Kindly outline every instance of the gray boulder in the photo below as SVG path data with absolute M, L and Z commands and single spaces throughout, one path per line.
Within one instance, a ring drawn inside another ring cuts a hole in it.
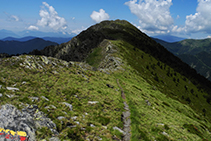
M 13 135 L 16 136 L 18 135 L 16 134 L 21 134 L 26 137 L 29 139 L 27 140 L 33 141 L 37 140 L 36 138 L 35 131 L 40 128 L 44 127 L 48 127 L 53 133 L 53 134 L 58 135 L 59 133 L 55 130 L 56 128 L 56 124 L 51 121 L 51 119 L 47 118 L 43 112 L 39 111 L 38 106 L 34 105 L 28 106 L 23 109 L 22 108 L 22 112 L 19 110 L 14 106 L 10 104 L 5 104 L 7 105 L 2 105 L 0 111 L 0 127 L 6 131 L 10 131 L 10 133 L 17 133 Z M 2 137 L 0 138 L 1 140 L 2 138 Z

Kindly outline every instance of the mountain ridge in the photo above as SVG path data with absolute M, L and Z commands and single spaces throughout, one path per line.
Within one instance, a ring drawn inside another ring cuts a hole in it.
M 210 38 L 206 38 L 208 39 L 197 39 L 199 40 L 191 39 L 187 39 L 179 42 L 171 43 L 166 42 L 158 39 L 154 39 L 154 40 L 162 45 L 166 48 L 171 52 L 176 55 L 180 58 L 186 63 L 190 65 L 192 67 L 197 70 L 198 74 L 199 73 L 211 81 L 210 73 L 211 71 L 211 64 L 209 63 L 211 52 L 210 48 L 211 46 L 211 42 Z
M 72 38 L 73 37 L 65 38 L 60 37 L 62 38 L 59 37 L 41 37 L 43 38 L 39 37 L 31 36 L 25 36 L 27 37 L 17 38 L 11 37 L 7 37 L 1 40 L 4 41 L 21 41 L 22 42 L 30 40 L 37 38 L 39 38 L 43 39 L 47 41 L 55 42 L 59 44 L 67 42 L 71 40 Z
M 171 43 L 181 41 L 187 39 L 185 38 L 180 37 L 169 35 L 156 35 L 158 36 L 153 36 L 150 38 L 160 39 L 158 40 L 163 40 L 163 41 Z
M 57 43 L 43 40 L 44 39 L 39 38 L 35 38 L 24 42 L 18 41 L 1 41 L 0 39 L 0 53 L 6 53 L 10 55 L 13 54 L 19 54 L 28 53 L 32 50 L 37 49 L 42 49 L 47 46 L 52 45 L 57 45 Z
M 64 32 L 44 32 L 40 31 L 26 30 L 14 32 L 9 30 L 2 29 L 1 31 L 0 29 L 0 39 L 3 39 L 9 37 L 18 38 L 22 38 L 28 36 L 35 36 L 40 38 L 45 37 L 52 37 L 67 38 L 72 37 L 77 35 L 74 33 L 68 34 L 70 33 Z
M 197 78 L 195 79 L 201 79 L 200 82 L 208 83 L 204 77 L 198 76 L 196 71 L 183 62 L 179 58 L 175 56 L 165 48 L 143 33 L 134 26 L 128 22 L 124 20 L 117 20 L 115 21 L 104 21 L 89 28 L 85 31 L 83 31 L 78 35 L 68 42 L 57 46 L 51 47 L 47 47 L 40 51 L 37 50 L 33 52 L 29 53 L 29 54 L 49 56 L 68 61 L 85 61 L 88 55 L 92 50 L 94 48 L 98 46 L 100 42 L 104 39 L 113 40 L 123 40 L 133 45 L 134 49 L 138 49 L 142 50 L 146 53 L 150 54 L 154 57 L 165 63 L 166 63 L 177 71 L 188 77 L 189 74 L 195 74 Z M 184 73 L 181 68 L 188 70 L 189 72 Z M 168 53 L 168 60 L 166 60 L 166 56 Z
M 38 55 L 24 55 L 8 58 L 0 59 L 0 94 L 1 105 L 10 103 L 24 112 L 29 111 L 30 117 L 26 119 L 32 122 L 29 124 L 24 122 L 27 127 L 24 131 L 31 129 L 28 133 L 38 140 L 46 139 L 69 140 L 124 140 L 126 134 L 130 136 L 129 140 L 159 140 L 163 141 L 168 140 L 210 140 L 211 124 L 210 118 L 211 114 L 210 104 L 211 100 L 210 89 L 211 83 L 203 77 L 197 74 L 196 71 L 188 66 L 162 46 L 154 41 L 131 24 L 126 21 L 118 20 L 114 21 L 105 21 L 91 27 L 74 38 L 70 41 L 56 46 L 47 47 L 41 51 L 37 50 L 32 52 Z M 46 119 L 50 120 L 53 126 L 44 124 L 38 127 L 32 123 L 42 123 L 42 118 L 45 122 Z M 40 113 L 41 117 L 36 117 L 36 113 Z M 10 106 L 7 105 L 2 107 L 8 107 L 8 112 Z M 125 116 L 129 120 L 124 120 Z

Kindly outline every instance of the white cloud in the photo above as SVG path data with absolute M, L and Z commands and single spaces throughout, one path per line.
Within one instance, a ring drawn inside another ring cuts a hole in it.
M 176 25 L 174 26 L 172 26 L 171 32 L 178 33 L 184 33 L 185 31 L 185 27 L 180 27 Z
M 138 3 L 137 0 L 131 0 L 127 2 L 124 4 L 130 7 L 131 13 L 135 14 L 139 19 L 139 21 L 141 28 L 151 33 L 151 32 L 158 33 L 166 33 L 170 32 L 174 22 L 173 19 L 170 14 L 170 10 L 169 9 L 172 4 L 172 0 L 140 0 Z
M 211 38 L 210 34 L 209 36 L 208 34 L 207 38 Z
M 9 21 L 16 21 L 16 22 L 20 21 L 20 18 L 18 16 L 9 14 L 10 13 L 4 12 L 6 15 Z
M 15 20 L 15 21 L 19 21 L 19 18 L 17 16 L 13 15 L 11 15 L 11 18 Z
M 84 30 L 88 29 L 83 26 L 79 29 L 72 30 L 70 34 L 72 33 L 77 34 L 78 34 Z
M 198 5 L 196 11 L 196 12 L 193 16 L 192 14 L 187 16 L 186 17 L 185 28 L 188 33 L 200 32 L 211 33 L 211 15 L 210 17 L 211 9 L 211 0 L 198 0 Z
M 28 30 L 38 30 L 40 29 L 36 26 L 31 25 L 31 26 L 28 27 Z
M 54 29 L 54 30 L 65 29 L 67 28 L 66 20 L 62 17 L 58 16 L 58 14 L 53 7 L 48 4 L 49 3 L 43 2 L 42 5 L 43 3 L 43 7 L 40 11 L 39 14 L 41 18 L 41 20 L 38 20 L 37 25 L 45 27 L 46 26 L 47 26 Z
M 92 19 L 93 20 L 97 23 L 103 21 L 104 20 L 108 20 L 109 19 L 109 15 L 102 9 L 100 9 L 99 12 L 93 11 L 91 15 L 90 16 Z

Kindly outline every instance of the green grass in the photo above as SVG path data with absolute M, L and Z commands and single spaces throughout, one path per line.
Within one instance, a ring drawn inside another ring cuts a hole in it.
M 0 98 L 1 105 L 8 103 L 13 104 L 21 108 L 20 103 L 34 104 L 38 105 L 39 109 L 47 114 L 56 124 L 58 129 L 60 133 L 59 137 L 63 139 L 68 138 L 76 139 L 76 140 L 85 138 L 85 134 L 89 138 L 95 138 L 98 136 L 100 136 L 111 140 L 113 135 L 112 127 L 117 126 L 123 129 L 123 125 L 121 121 L 121 115 L 123 111 L 123 104 L 122 100 L 120 96 L 120 92 L 106 86 L 106 84 L 112 85 L 117 89 L 116 79 L 105 74 L 101 72 L 95 72 L 88 70 L 83 70 L 80 68 L 73 67 L 71 68 L 53 68 L 59 73 L 55 75 L 48 69 L 37 72 L 34 70 L 30 70 L 23 68 L 12 68 L 5 66 L 0 66 L 2 72 L 0 75 L 0 79 L 3 83 L 2 87 L 10 87 L 15 84 L 20 90 L 21 91 L 13 92 L 4 89 L 0 89 L 4 96 Z M 66 117 L 66 125 L 62 125 L 60 121 L 56 117 L 62 116 Z M 72 104 L 74 110 L 72 111 L 61 102 L 66 102 Z M 7 93 L 13 94 L 18 96 L 12 99 L 7 98 L 4 94 L 9 94 Z M 81 125 L 77 125 L 70 117 L 77 116 L 77 120 Z M 45 136 L 45 133 L 40 133 L 44 130 L 39 130 L 38 133 L 40 138 L 44 136 L 48 138 L 48 134 Z M 48 112 L 45 107 L 51 105 L 56 106 L 56 109 L 50 108 Z M 71 133 L 79 132 L 80 128 L 85 128 L 85 131 L 80 131 L 82 133 L 76 135 Z M 30 97 L 38 97 L 40 100 L 32 102 Z M 70 128 L 66 126 L 70 123 L 77 126 L 76 128 Z M 87 101 L 98 101 L 99 103 L 91 105 Z M 50 100 L 48 102 L 40 97 L 44 96 Z M 83 76 L 84 74 L 89 80 L 88 82 Z M 90 129 L 90 124 L 96 125 Z M 26 84 L 22 84 L 23 80 L 27 82 Z M 102 126 L 107 126 L 107 129 L 106 129 Z M 79 75 L 78 72 L 82 72 Z M 66 112 L 67 114 L 63 113 Z
M 102 60 L 103 55 L 101 54 L 102 50 L 102 48 L 100 47 L 93 49 L 92 53 L 86 58 L 86 62 L 90 65 L 94 67 L 98 67 L 99 64 Z
M 0 84 L 3 87 L 0 91 L 4 96 L 0 98 L 1 105 L 8 103 L 15 105 L 21 109 L 21 103 L 36 104 L 41 112 L 42 110 L 56 124 L 60 139 L 83 140 L 88 137 L 91 140 L 98 140 L 99 137 L 105 140 L 113 140 L 114 137 L 122 139 L 122 134 L 112 128 L 116 126 L 123 129 L 123 123 L 121 120 L 122 113 L 124 110 L 123 100 L 121 96 L 121 91 L 116 81 L 118 78 L 126 96 L 126 101 L 129 106 L 131 114 L 131 141 L 141 140 L 146 141 L 156 140 L 160 141 L 169 140 L 199 140 L 206 139 L 211 140 L 209 131 L 211 128 L 210 120 L 211 114 L 210 106 L 203 97 L 207 95 L 203 90 L 199 90 L 192 82 L 168 66 L 140 50 L 136 49 L 131 45 L 125 42 L 120 40 L 116 41 L 110 41 L 119 52 L 112 55 L 122 58 L 124 71 L 118 71 L 108 74 L 98 71 L 94 71 L 87 69 L 83 69 L 76 65 L 68 68 L 64 67 L 53 67 L 47 64 L 42 70 L 34 69 L 30 70 L 23 67 L 19 67 L 16 61 L 11 59 L 11 63 L 16 64 L 14 67 L 7 62 L 0 64 Z M 102 45 L 101 48 L 96 48 L 88 59 L 86 60 L 95 67 L 95 59 L 105 52 Z M 39 129 L 36 133 L 38 138 L 49 138 L 52 134 L 44 128 Z M 10 91 L 3 88 L 13 86 L 20 89 L 20 91 Z M 74 111 L 70 111 L 69 107 L 65 106 L 62 102 L 71 103 Z M 13 94 L 17 97 L 11 98 L 7 98 L 5 94 Z M 66 118 L 61 121 L 56 118 L 63 115 Z M 45 106 L 54 105 L 56 109 L 52 108 L 46 109 Z M 31 97 L 38 97 L 39 99 L 32 102 Z M 95 104 L 89 104 L 88 101 L 99 101 Z M 77 126 L 74 128 L 67 127 L 69 124 Z M 49 101 L 44 100 L 41 96 L 45 96 Z M 75 122 L 71 117 L 77 116 Z M 114 86 L 110 89 L 107 84 Z M 54 71 L 58 72 L 57 74 L 51 73 Z M 146 100 L 150 102 L 150 105 L 147 104 Z M 77 120 L 80 124 L 75 123 Z M 91 123 L 94 127 L 90 127 Z M 24 80 L 27 83 L 23 84 Z

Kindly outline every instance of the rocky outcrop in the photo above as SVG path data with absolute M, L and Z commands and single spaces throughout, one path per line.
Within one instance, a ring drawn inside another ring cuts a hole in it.
M 100 71 L 107 72 L 111 72 L 119 70 L 124 70 L 122 66 L 124 64 L 122 59 L 116 56 L 116 55 L 114 54 L 118 52 L 118 48 L 109 41 L 109 40 L 106 39 L 102 41 L 99 46 L 100 47 L 102 48 L 102 54 L 101 52 L 102 56 L 103 56 L 98 68 Z
M 7 58 L 1 61 L 1 63 L 6 65 L 8 64 L 17 65 L 24 68 L 29 69 L 41 70 L 47 68 L 45 67 L 57 68 L 61 67 L 61 68 L 65 67 L 69 67 L 73 65 L 71 64 L 73 63 L 62 60 L 61 60 L 51 57 L 42 56 L 28 55 L 23 55 L 19 56 L 12 56 L 11 58 Z
M 41 128 L 43 127 L 47 127 L 51 130 L 53 135 L 55 135 L 55 136 L 59 134 L 55 129 L 56 129 L 56 124 L 52 122 L 50 118 L 47 118 L 43 112 L 39 111 L 39 108 L 35 105 L 28 106 L 23 109 L 21 110 L 23 111 L 18 110 L 15 106 L 8 104 L 4 105 L 2 105 L 0 111 L 0 140 L 8 139 L 18 140 L 22 139 L 22 141 L 28 140 L 30 141 L 34 141 L 38 140 L 35 135 L 36 130 Z

